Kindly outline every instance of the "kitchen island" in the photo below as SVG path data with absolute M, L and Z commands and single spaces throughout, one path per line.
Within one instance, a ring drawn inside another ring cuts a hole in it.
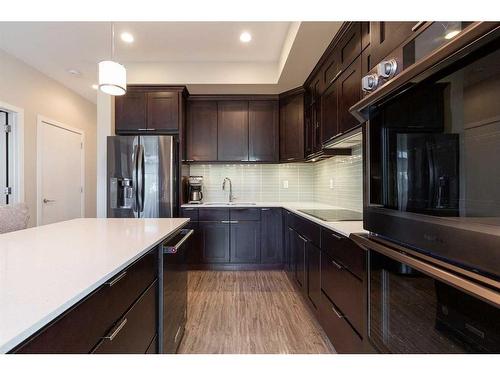
M 156 299 L 156 277 L 157 257 L 154 250 L 160 243 L 177 232 L 188 223 L 189 219 L 76 219 L 0 235 L 0 352 L 19 351 L 19 345 L 32 336 L 39 336 L 49 326 L 76 327 L 79 337 L 73 337 L 70 345 L 85 347 L 92 340 L 90 336 L 94 329 L 105 326 L 112 319 L 111 314 L 124 314 L 150 295 L 154 307 Z M 45 334 L 45 343 L 57 338 L 57 333 Z M 75 324 L 75 317 L 81 317 L 89 326 Z M 112 334 L 122 328 L 127 320 L 117 321 L 123 326 L 112 329 Z M 79 352 L 79 348 L 64 346 L 70 352 Z M 141 295 L 138 299 L 133 294 L 134 290 Z M 129 318 L 129 327 L 133 328 L 133 322 Z M 151 315 L 156 316 L 156 307 Z

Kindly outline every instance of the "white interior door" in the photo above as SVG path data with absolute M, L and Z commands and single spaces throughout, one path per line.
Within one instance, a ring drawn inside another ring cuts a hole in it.
M 39 121 L 38 126 L 38 209 L 38 224 L 42 225 L 82 217 L 84 213 L 83 185 L 83 133 L 77 130 L 64 127 L 45 121 Z
M 7 196 L 4 191 L 7 186 L 7 176 L 8 170 L 7 151 L 8 153 L 7 145 L 7 141 L 8 133 L 6 133 L 5 128 L 7 121 L 7 113 L 0 110 L 0 205 L 4 205 L 7 204 Z

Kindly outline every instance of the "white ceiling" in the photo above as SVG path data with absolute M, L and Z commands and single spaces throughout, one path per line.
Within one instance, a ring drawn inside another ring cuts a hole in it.
M 127 67 L 128 83 L 186 84 L 191 93 L 276 93 L 300 85 L 307 76 L 340 26 L 340 22 L 119 22 L 115 26 L 115 58 Z M 111 57 L 111 24 L 103 22 L 0 22 L 0 48 L 20 59 L 90 100 L 96 102 L 96 93 L 90 86 L 97 81 L 97 62 Z M 123 43 L 119 36 L 122 31 L 130 32 L 136 38 L 132 44 Z M 239 42 L 239 36 L 244 30 L 252 33 L 252 41 L 247 44 Z M 80 76 L 76 77 L 68 73 L 69 68 L 82 72 Z

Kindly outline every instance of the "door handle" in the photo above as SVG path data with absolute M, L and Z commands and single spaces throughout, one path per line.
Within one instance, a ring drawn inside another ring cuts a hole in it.
M 122 322 L 108 335 L 103 337 L 104 339 L 108 339 L 111 341 L 115 338 L 117 334 L 121 331 L 126 324 L 127 322 L 127 318 L 124 318 Z
M 337 309 L 333 306 L 331 306 L 332 311 L 336 314 L 339 319 L 343 319 L 345 316 L 337 311 Z
M 137 190 L 138 206 L 139 207 L 138 212 L 143 212 L 144 208 L 144 178 L 145 180 L 144 171 L 144 147 L 141 145 L 139 145 L 137 155 L 137 170 L 138 186 Z
M 163 252 L 167 254 L 176 254 L 179 249 L 188 239 L 192 234 L 193 236 L 194 230 L 192 229 L 185 231 L 185 234 L 175 245 L 171 246 L 165 244 L 161 247 L 163 247 Z
M 336 268 L 340 270 L 344 269 L 344 267 L 340 264 L 333 260 L 331 260 L 331 262 Z
M 43 203 L 48 204 L 46 203 L 51 203 L 56 202 L 56 200 L 52 200 L 44 198 L 43 201 Z

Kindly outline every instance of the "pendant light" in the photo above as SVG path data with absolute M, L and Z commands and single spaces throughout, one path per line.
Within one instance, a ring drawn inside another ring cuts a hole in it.
M 110 95 L 117 96 L 124 95 L 126 92 L 126 70 L 124 66 L 114 61 L 114 23 L 111 23 L 111 60 L 100 61 L 98 65 L 99 77 L 99 89 L 103 92 Z

